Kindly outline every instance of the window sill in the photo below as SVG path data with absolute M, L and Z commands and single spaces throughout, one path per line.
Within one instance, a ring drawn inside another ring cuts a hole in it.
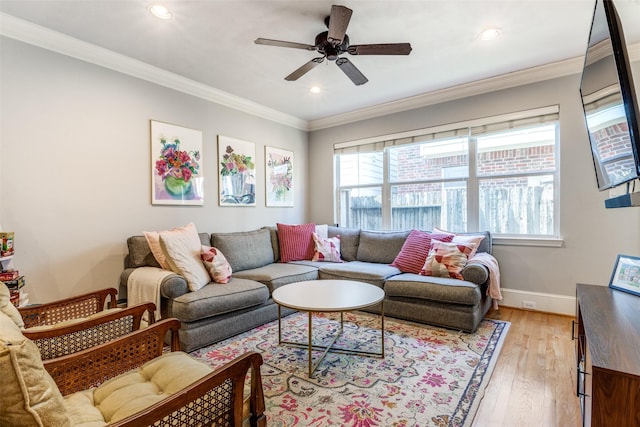
M 543 247 L 559 248 L 564 246 L 564 240 L 561 238 L 548 238 L 514 237 L 492 237 L 492 241 L 493 245 L 508 246 L 520 246 Z

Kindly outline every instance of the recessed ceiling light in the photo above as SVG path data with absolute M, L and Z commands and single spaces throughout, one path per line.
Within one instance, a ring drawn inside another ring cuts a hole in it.
M 494 28 L 488 28 L 482 31 L 480 35 L 481 40 L 488 41 L 494 40 L 498 38 L 501 34 L 501 29 L 496 27 L 492 27 Z
M 321 88 L 317 86 L 314 86 L 309 89 L 309 91 L 312 93 L 317 94 L 321 92 Z
M 171 19 L 172 15 L 168 8 L 162 5 L 158 4 L 157 4 L 150 7 L 150 12 L 155 16 L 158 18 L 166 20 Z

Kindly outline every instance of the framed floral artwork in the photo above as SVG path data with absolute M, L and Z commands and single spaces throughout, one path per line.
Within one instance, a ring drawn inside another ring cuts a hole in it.
M 202 168 L 202 132 L 172 124 L 151 120 L 151 169 L 152 205 L 204 205 L 204 191 L 203 186 L 204 180 Z
M 256 181 L 255 158 L 255 144 L 237 139 L 219 135 L 218 140 L 219 190 L 219 202 L 221 206 L 255 206 L 255 185 Z
M 281 207 L 293 207 L 293 152 L 291 151 L 270 147 L 265 147 L 265 166 L 266 198 L 266 206 Z

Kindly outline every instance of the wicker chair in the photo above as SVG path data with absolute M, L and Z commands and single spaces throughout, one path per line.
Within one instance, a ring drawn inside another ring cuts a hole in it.
M 265 406 L 260 371 L 262 358 L 259 353 L 249 352 L 214 370 L 179 350 L 178 331 L 180 324 L 177 319 L 166 319 L 112 341 L 69 355 L 43 362 L 33 350 L 34 343 L 20 336 L 20 329 L 12 326 L 10 318 L 0 312 L 0 366 L 3 370 L 3 392 L 0 396 L 0 424 L 9 424 L 72 425 L 80 412 L 82 421 L 88 423 L 87 415 L 103 417 L 109 426 L 230 426 L 239 427 L 243 425 L 243 415 L 245 380 L 250 371 L 250 394 L 246 416 L 252 427 L 266 427 Z M 107 414 L 121 409 L 106 409 L 108 399 L 119 402 L 125 407 L 143 390 L 156 390 L 151 384 L 167 385 L 161 381 L 150 383 L 158 376 L 169 376 L 169 381 L 185 381 L 183 373 L 178 374 L 173 370 L 184 366 L 183 372 L 199 377 L 179 389 L 168 392 L 173 382 L 161 391 L 141 395 L 142 408 L 136 407 L 134 413 L 125 411 L 122 417 L 111 417 L 109 422 Z M 164 342 L 167 333 L 171 334 L 171 352 L 164 352 Z M 158 400 L 150 404 L 145 402 L 159 394 Z M 25 363 L 13 363 L 17 360 L 26 360 Z M 142 381 L 137 389 L 136 381 Z
M 156 306 L 152 303 L 143 303 L 137 305 L 121 309 L 108 310 L 99 312 L 86 318 L 79 318 L 45 326 L 35 326 L 23 330 L 23 335 L 33 341 L 40 351 L 42 361 L 71 354 L 110 341 L 126 334 L 140 329 L 144 314 L 148 313 L 149 324 L 154 324 Z
M 18 309 L 23 319 L 26 328 L 37 326 L 50 325 L 77 318 L 85 318 L 103 310 L 108 297 L 108 308 L 116 308 L 117 304 L 117 291 L 114 287 L 101 290 L 88 293 L 44 304 L 22 307 Z

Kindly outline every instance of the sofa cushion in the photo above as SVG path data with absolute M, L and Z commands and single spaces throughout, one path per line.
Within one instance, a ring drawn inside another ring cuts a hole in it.
M 306 262 L 312 263 L 309 261 L 298 261 L 293 263 L 275 263 L 254 269 L 234 273 L 234 277 L 256 281 L 268 286 L 270 293 L 279 287 L 287 284 L 307 280 L 314 280 L 318 278 L 318 268 L 302 264 Z
M 200 256 L 202 245 L 194 224 L 192 223 L 187 226 L 167 231 L 160 232 L 160 245 L 168 263 L 172 271 L 183 276 L 187 281 L 190 291 L 196 291 L 209 283 L 211 279 L 207 270 L 204 265 Z
M 62 396 L 57 386 L 43 365 L 38 348 L 32 341 L 24 337 L 16 324 L 6 315 L 0 312 L 0 370 L 2 377 L 2 391 L 0 395 L 0 426 L 30 426 L 34 425 L 61 426 L 72 426 L 69 415 L 64 405 Z
M 388 278 L 384 286 L 385 293 L 387 297 L 392 299 L 421 300 L 434 301 L 444 303 L 474 306 L 480 304 L 481 298 L 481 292 L 480 287 L 467 281 L 443 277 L 423 276 L 410 273 L 405 273 Z
M 409 273 L 419 274 L 429 253 L 432 238 L 441 241 L 451 241 L 454 235 L 435 234 L 415 229 L 410 232 L 398 254 L 391 264 L 401 270 L 402 272 Z
M 118 376 L 107 381 L 93 390 L 93 398 L 95 406 L 99 409 L 106 422 L 111 423 L 125 418 L 170 396 L 212 372 L 212 368 L 200 361 L 182 352 L 169 352 L 146 363 L 137 369 Z
M 128 254 L 125 265 L 129 268 L 146 267 L 144 266 L 162 268 L 152 253 L 149 246 L 146 237 L 141 235 L 139 236 L 132 236 L 127 239 Z M 200 242 L 204 245 L 208 245 L 210 242 L 209 234 L 205 233 L 199 233 Z
M 360 261 L 376 263 L 391 264 L 399 253 L 410 231 L 393 232 L 361 231 L 359 244 L 357 252 L 357 260 Z
M 328 263 L 320 267 L 319 274 L 320 279 L 355 280 L 366 282 L 382 287 L 386 279 L 393 276 L 401 273 L 401 271 L 395 267 L 386 264 L 374 263 L 370 263 L 358 261 L 343 263 Z
M 266 229 L 269 231 L 270 235 L 271 243 L 274 256 L 274 262 L 279 262 L 280 260 L 279 244 L 277 231 L 277 227 L 273 226 L 266 226 L 261 229 Z
M 301 260 L 308 260 L 312 259 L 314 252 L 314 245 L 312 235 L 315 230 L 315 224 L 311 223 L 306 224 L 294 225 L 283 224 L 277 223 L 278 236 L 280 252 L 280 262 L 287 262 Z
M 356 260 L 360 237 L 360 229 L 355 229 L 332 226 L 328 226 L 328 237 L 334 237 L 340 235 L 341 243 L 341 258 L 345 261 L 354 261 Z
M 245 232 L 221 233 L 213 233 L 211 236 L 211 246 L 218 248 L 224 254 L 232 268 L 233 272 L 251 269 L 263 266 L 274 262 L 274 253 L 271 244 L 270 230 L 263 228 L 262 229 Z
M 256 281 L 233 277 L 230 281 L 223 286 L 212 283 L 195 292 L 190 292 L 175 298 L 172 303 L 171 316 L 177 318 L 183 322 L 190 322 L 259 305 L 267 301 L 269 297 L 269 291 L 266 286 Z

